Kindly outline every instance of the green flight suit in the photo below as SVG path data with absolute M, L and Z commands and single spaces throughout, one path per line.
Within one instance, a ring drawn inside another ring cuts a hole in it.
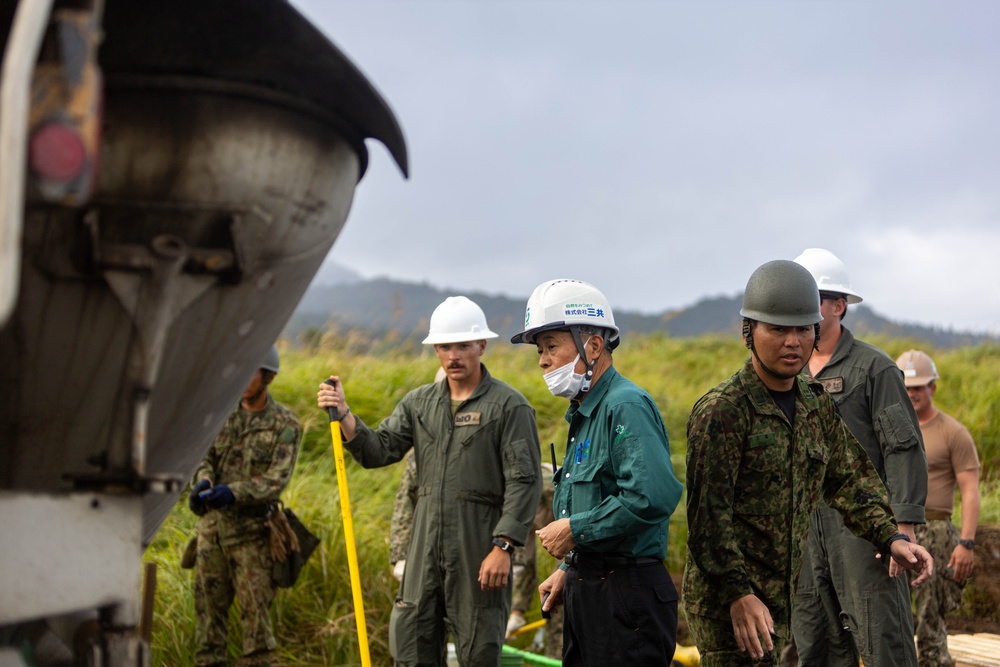
M 251 412 L 237 406 L 194 473 L 193 482 L 206 478 L 217 484 L 228 484 L 235 498 L 233 505 L 220 509 L 210 509 L 197 522 L 198 544 L 194 576 L 197 650 L 195 665 L 228 665 L 226 649 L 228 612 L 235 595 L 242 611 L 243 654 L 237 664 L 246 666 L 269 665 L 271 653 L 276 647 L 268 611 L 276 590 L 271 578 L 272 562 L 265 517 L 268 504 L 277 500 L 291 478 L 296 461 L 300 436 L 300 427 L 295 414 L 269 396 L 262 412 Z
M 411 448 L 415 449 L 419 500 L 416 504 L 403 581 L 390 618 L 390 650 L 398 666 L 443 665 L 448 630 L 454 635 L 457 654 L 463 667 L 493 667 L 499 665 L 511 600 L 511 583 L 504 590 L 482 591 L 477 579 L 481 563 L 493 547 L 492 537 L 504 535 L 520 546 L 526 541 L 541 493 L 540 450 L 533 408 L 519 392 L 494 378 L 481 366 L 483 377 L 473 394 L 459 405 L 453 416 L 448 382 L 431 383 L 410 391 L 375 431 L 357 419 L 357 433 L 344 447 L 366 468 L 381 467 L 401 460 Z
M 859 655 L 867 665 L 912 667 L 917 664 L 913 622 L 907 577 L 889 578 L 887 564 L 870 557 L 879 547 L 849 532 L 837 511 L 822 505 L 815 512 L 794 602 L 793 629 L 801 667 L 857 665 Z M 887 489 L 890 504 L 898 523 L 923 524 L 927 489 L 927 463 L 919 425 L 905 387 L 902 373 L 893 360 L 880 349 L 856 338 L 844 327 L 831 359 L 816 376 L 834 400 L 848 428 L 864 448 Z
M 839 416 L 835 405 L 820 384 L 805 376 L 796 377 L 794 419 L 791 424 L 748 361 L 739 372 L 698 400 L 688 421 L 687 484 L 688 537 L 683 590 L 689 626 L 702 655 L 702 666 L 751 663 L 747 655 L 736 650 L 729 605 L 739 598 L 753 593 L 768 607 L 776 627 L 774 660 L 789 637 L 793 587 L 802 560 L 802 545 L 808 533 L 811 513 L 823 499 L 843 514 L 850 529 L 883 546 L 898 531 L 883 486 L 873 465 Z

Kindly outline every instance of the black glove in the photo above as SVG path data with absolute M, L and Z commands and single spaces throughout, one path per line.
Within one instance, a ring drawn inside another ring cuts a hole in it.
M 204 502 L 210 509 L 219 509 L 230 505 L 235 502 L 235 498 L 229 486 L 224 484 L 220 484 L 212 487 L 203 497 Z
M 199 494 L 207 490 L 212 486 L 210 481 L 206 479 L 202 479 L 197 482 L 192 489 L 189 499 L 189 508 L 195 515 L 202 516 L 207 512 L 207 507 L 203 499 L 199 498 Z

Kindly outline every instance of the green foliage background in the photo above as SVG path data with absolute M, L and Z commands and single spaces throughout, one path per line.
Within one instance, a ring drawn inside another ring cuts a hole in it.
M 304 436 L 294 478 L 282 498 L 323 541 L 293 589 L 279 590 L 272 611 L 281 665 L 360 665 L 351 588 L 328 421 L 314 402 L 319 383 L 332 373 L 341 377 L 353 413 L 375 426 L 407 391 L 432 379 L 438 367 L 436 356 L 410 339 L 372 340 L 357 332 L 333 332 L 311 334 L 302 351 L 282 346 L 282 370 L 271 387 L 274 397 L 300 415 Z M 678 478 L 684 481 L 685 427 L 690 408 L 704 392 L 733 374 L 745 360 L 747 354 L 737 337 L 706 336 L 692 339 L 671 339 L 655 335 L 627 337 L 615 355 L 615 367 L 650 393 L 660 407 L 671 439 L 673 465 Z M 869 338 L 894 358 L 913 346 L 932 354 L 942 375 L 935 404 L 967 425 L 977 442 L 983 467 L 981 523 L 1000 524 L 1000 381 L 1000 345 L 990 345 L 938 351 L 913 341 Z M 347 472 L 371 655 L 373 665 L 391 664 L 388 649 L 388 619 L 396 588 L 388 563 L 388 532 L 394 497 L 402 470 L 397 466 L 368 471 L 355 464 L 347 454 Z M 187 510 L 185 493 L 149 547 L 144 558 L 159 564 L 153 639 L 153 667 L 193 666 L 194 616 L 190 571 L 179 569 L 180 554 L 194 530 L 194 517 Z M 550 458 L 548 443 L 553 442 L 560 457 L 564 450 L 566 400 L 551 397 L 540 377 L 535 348 L 492 342 L 483 358 L 492 374 L 519 389 L 535 407 L 544 461 Z M 682 501 L 671 521 L 668 566 L 673 573 L 682 571 L 687 530 Z M 235 604 L 231 614 L 231 654 L 241 652 Z M 543 579 L 555 565 L 542 549 L 537 567 Z M 537 607 L 528 613 L 529 621 L 537 617 Z

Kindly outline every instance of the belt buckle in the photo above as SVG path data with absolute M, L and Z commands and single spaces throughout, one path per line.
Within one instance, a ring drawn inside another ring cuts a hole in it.
M 572 550 L 565 556 L 564 561 L 567 566 L 574 567 L 578 566 L 578 553 L 574 550 Z

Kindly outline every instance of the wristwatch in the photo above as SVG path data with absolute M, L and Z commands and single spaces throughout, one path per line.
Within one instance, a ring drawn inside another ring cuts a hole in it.
M 889 538 L 886 544 L 887 549 L 892 543 L 896 541 L 903 540 L 907 542 L 911 542 L 909 536 L 904 533 L 898 533 Z
M 497 537 L 492 538 L 492 544 L 500 548 L 504 551 L 511 555 L 513 555 L 515 548 L 513 544 Z
M 975 539 L 959 539 L 958 542 L 960 545 L 970 550 L 974 550 L 975 546 Z

